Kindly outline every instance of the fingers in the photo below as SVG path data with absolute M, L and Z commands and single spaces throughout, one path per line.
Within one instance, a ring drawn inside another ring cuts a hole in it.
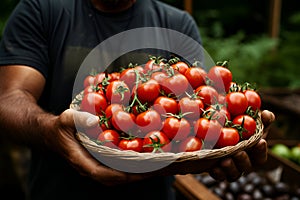
M 263 138 L 266 138 L 268 134 L 270 127 L 270 126 L 275 120 L 275 115 L 271 112 L 267 110 L 263 110 L 261 114 L 262 121 L 264 125 L 263 136 Z
M 267 161 L 268 152 L 268 148 L 267 143 L 265 139 L 261 139 L 257 144 L 247 151 L 250 158 L 253 166 L 256 167 L 258 167 L 263 164 Z
M 69 160 L 71 164 L 82 176 L 86 176 L 92 179 L 96 180 L 96 181 L 108 186 L 113 186 L 121 184 L 123 184 L 140 180 L 147 178 L 151 176 L 151 174 L 133 174 L 127 173 L 113 169 L 104 165 L 103 165 L 97 160 L 86 150 L 79 146 L 75 147 L 76 151 L 71 152 L 71 155 L 69 155 L 69 158 L 74 158 Z M 81 150 L 78 149 L 81 148 Z
M 250 172 L 252 168 L 251 167 L 251 162 L 246 152 L 245 151 L 241 151 L 232 156 L 233 157 L 223 159 L 221 160 L 219 166 L 218 166 L 214 168 L 210 171 L 210 175 L 215 179 L 219 181 L 221 181 L 226 180 L 231 182 L 237 180 L 242 174 Z
M 242 174 L 246 173 L 246 174 L 258 168 L 267 161 L 267 144 L 266 140 L 262 139 L 254 146 L 246 151 L 242 151 L 235 154 L 229 158 L 222 159 L 218 165 L 210 170 L 209 172 L 212 177 L 217 180 L 222 181 L 224 180 L 233 181 L 237 180 Z
M 274 113 L 267 110 L 263 110 L 261 114 L 262 120 L 263 123 L 265 127 L 269 126 L 273 121 L 274 123 L 275 117 Z
M 151 174 L 131 174 L 112 169 L 102 164 L 90 154 L 90 152 L 75 139 L 74 134 L 73 135 L 75 126 L 80 128 L 95 126 L 98 122 L 98 117 L 86 112 L 82 112 L 70 109 L 68 109 L 59 116 L 60 125 L 65 126 L 61 129 L 61 134 L 59 134 L 59 142 L 56 143 L 60 146 L 55 149 L 60 149 L 58 152 L 68 161 L 70 165 L 78 171 L 82 176 L 86 176 L 91 178 L 105 185 L 111 186 L 130 182 L 144 179 L 151 176 Z

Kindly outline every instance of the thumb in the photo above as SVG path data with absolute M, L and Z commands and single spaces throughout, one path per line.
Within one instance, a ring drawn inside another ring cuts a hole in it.
M 88 112 L 79 111 L 73 110 L 73 116 L 74 122 L 76 127 L 85 128 L 89 128 L 95 126 L 99 123 L 99 117 Z

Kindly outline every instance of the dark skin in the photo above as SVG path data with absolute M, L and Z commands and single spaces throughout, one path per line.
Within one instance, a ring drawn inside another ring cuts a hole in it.
M 67 109 L 58 116 L 46 112 L 38 106 L 37 102 L 45 86 L 45 77 L 38 71 L 28 66 L 18 65 L 12 66 L 0 66 L 0 121 L 1 133 L 6 133 L 5 137 L 12 139 L 13 141 L 28 145 L 41 150 L 49 150 L 58 154 L 62 157 L 83 176 L 89 177 L 105 185 L 116 185 L 145 179 L 150 177 L 157 176 L 209 172 L 216 180 L 226 180 L 233 181 L 240 177 L 243 172 L 249 172 L 266 161 L 267 157 L 267 143 L 265 139 L 261 139 L 256 145 L 249 149 L 237 153 L 227 158 L 220 159 L 202 160 L 191 163 L 190 168 L 182 168 L 175 163 L 169 166 L 157 171 L 141 174 L 134 174 L 118 171 L 103 165 L 97 160 L 92 157 L 89 153 L 78 141 L 75 136 L 76 131 L 75 122 L 82 127 L 88 127 L 95 126 L 99 118 L 88 113 Z M 97 9 L 109 12 L 122 11 L 130 7 L 136 0 L 119 0 L 113 11 L 109 9 L 104 2 L 110 0 L 91 0 Z M 268 128 L 275 118 L 272 112 L 265 110 L 262 113 L 262 118 L 265 128 L 265 134 L 267 134 Z

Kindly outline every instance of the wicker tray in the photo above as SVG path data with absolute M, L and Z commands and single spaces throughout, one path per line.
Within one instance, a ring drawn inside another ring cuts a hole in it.
M 154 153 L 140 153 L 133 151 L 127 151 L 111 148 L 106 146 L 100 145 L 91 140 L 88 136 L 81 132 L 78 132 L 76 136 L 83 146 L 95 157 L 99 160 L 115 167 L 112 168 L 116 168 L 120 170 L 124 170 L 124 166 L 120 167 L 120 161 L 135 172 L 141 170 L 140 163 L 143 163 L 143 169 L 147 166 L 152 163 L 157 164 L 156 168 L 166 165 L 170 164 L 172 162 L 176 162 L 178 163 L 188 161 L 193 161 L 201 159 L 213 159 L 228 156 L 235 153 L 250 147 L 254 145 L 262 138 L 263 132 L 263 125 L 260 114 L 257 120 L 257 128 L 255 134 L 248 139 L 240 142 L 234 146 L 229 146 L 217 149 L 205 149 L 197 151 L 191 152 L 186 152 L 174 153 L 170 152 Z M 83 93 L 81 92 L 75 97 L 70 105 L 70 109 L 80 110 L 79 105 L 81 101 Z M 142 170 L 148 170 L 147 168 Z

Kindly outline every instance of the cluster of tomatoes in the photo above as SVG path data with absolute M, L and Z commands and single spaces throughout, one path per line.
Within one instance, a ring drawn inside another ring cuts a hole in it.
M 152 57 L 144 65 L 130 64 L 123 71 L 110 73 L 102 72 L 93 75 L 89 75 L 85 78 L 83 95 L 80 105 L 80 110 L 92 113 L 99 116 L 99 126 L 83 130 L 87 136 L 99 144 L 122 150 L 132 150 L 138 152 L 182 152 L 195 151 L 207 148 L 211 149 L 234 145 L 243 140 L 250 138 L 256 132 L 256 118 L 261 105 L 261 100 L 257 91 L 245 83 L 243 85 L 233 82 L 231 72 L 227 66 L 228 62 L 219 62 L 206 72 L 197 62 L 191 65 L 175 57 L 169 60 Z

